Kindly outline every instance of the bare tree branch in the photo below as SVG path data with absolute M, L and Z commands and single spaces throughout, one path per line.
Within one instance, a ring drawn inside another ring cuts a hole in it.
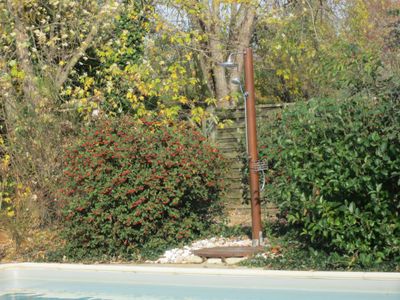
M 55 81 L 56 89 L 59 89 L 64 84 L 68 77 L 71 71 L 79 60 L 84 54 L 86 50 L 90 47 L 93 41 L 96 37 L 98 32 L 99 26 L 106 18 L 110 16 L 107 12 L 107 10 L 111 1 L 107 1 L 102 8 L 96 17 L 94 22 L 89 33 L 79 46 L 74 52 L 69 60 L 65 65 L 60 67 L 56 74 Z
M 8 9 L 12 15 L 14 20 L 14 31 L 16 42 L 16 53 L 20 66 L 24 72 L 23 87 L 23 91 L 25 96 L 25 100 L 28 100 L 29 104 L 33 105 L 33 106 L 37 105 L 40 100 L 40 96 L 37 90 L 35 82 L 35 74 L 34 69 L 31 62 L 28 50 L 28 45 L 29 37 L 26 31 L 25 27 L 20 18 L 20 14 L 21 6 L 17 8 L 13 5 L 12 1 L 8 0 L 7 5 Z

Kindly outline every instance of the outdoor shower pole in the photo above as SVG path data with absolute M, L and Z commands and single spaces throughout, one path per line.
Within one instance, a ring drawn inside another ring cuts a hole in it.
M 246 104 L 247 120 L 248 151 L 250 187 L 252 222 L 252 242 L 253 246 L 257 246 L 263 244 L 262 231 L 260 198 L 259 177 L 258 171 L 256 167 L 258 160 L 256 124 L 255 95 L 253 61 L 253 53 L 251 48 L 246 48 L 244 54 L 245 87 L 247 94 Z

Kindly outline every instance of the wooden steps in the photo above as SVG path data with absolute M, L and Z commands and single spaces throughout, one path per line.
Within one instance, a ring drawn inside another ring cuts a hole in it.
M 241 223 L 250 221 L 250 206 L 242 203 L 249 203 L 249 199 L 244 199 L 244 191 L 246 187 L 243 186 L 244 176 L 248 176 L 243 170 L 245 161 L 244 159 L 246 143 L 245 136 L 245 112 L 243 106 L 236 109 L 231 109 L 223 111 L 217 113 L 221 119 L 229 119 L 233 121 L 233 124 L 216 130 L 214 137 L 214 142 L 228 161 L 228 169 L 225 173 L 224 179 L 228 187 L 225 197 L 225 203 L 227 211 L 232 223 Z M 275 118 L 285 106 L 283 105 L 258 105 L 256 108 L 257 121 L 260 122 L 265 119 Z M 263 206 L 263 217 L 273 218 L 277 212 L 277 208 L 270 205 Z

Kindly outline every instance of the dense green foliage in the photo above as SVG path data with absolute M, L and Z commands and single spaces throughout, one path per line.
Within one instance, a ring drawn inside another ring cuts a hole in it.
M 267 269 L 284 270 L 302 270 L 307 271 L 311 270 L 328 271 L 357 271 L 392 272 L 400 270 L 400 264 L 394 260 L 385 261 L 378 263 L 366 265 L 360 261 L 351 256 L 343 255 L 336 252 L 324 251 L 320 249 L 310 247 L 305 241 L 300 241 L 296 235 L 296 229 L 282 231 L 281 219 L 277 221 L 266 225 L 267 229 L 266 237 L 268 236 L 270 244 L 267 251 L 268 255 L 258 255 L 242 262 L 241 265 L 252 267 L 263 267 Z
M 222 158 L 216 149 L 209 146 L 201 134 L 186 124 L 168 124 L 142 120 L 141 124 L 128 118 L 113 121 L 104 121 L 93 129 L 83 132 L 80 143 L 68 151 L 65 162 L 65 179 L 61 202 L 64 220 L 64 235 L 67 241 L 66 256 L 74 259 L 108 257 L 134 258 L 141 250 L 148 255 L 155 254 L 169 246 L 206 234 L 220 212 L 221 206 L 219 200 L 223 187 L 220 178 Z
M 269 160 L 270 168 L 267 179 L 266 198 L 278 204 L 282 214 L 291 227 L 295 227 L 299 235 L 313 247 L 350 256 L 366 265 L 377 263 L 400 255 L 400 217 L 400 109 L 398 101 L 358 96 L 350 99 L 339 100 L 327 99 L 312 100 L 307 103 L 300 103 L 284 111 L 281 117 L 261 130 L 261 155 Z

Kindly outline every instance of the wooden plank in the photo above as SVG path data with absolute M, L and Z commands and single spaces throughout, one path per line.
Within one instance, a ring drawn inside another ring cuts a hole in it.
M 237 195 L 242 195 L 244 189 L 240 182 L 238 185 L 230 183 L 228 187 L 230 188 L 226 191 L 226 195 L 234 196 Z
M 228 163 L 230 164 L 227 169 L 225 175 L 222 176 L 227 177 L 228 175 L 228 173 L 231 173 L 240 174 L 238 175 L 242 176 L 243 170 L 243 165 L 241 163 L 233 162 Z M 233 165 L 234 164 L 236 165 Z
M 223 116 L 220 116 L 220 119 L 225 120 L 231 120 L 234 122 L 238 120 L 238 119 L 242 119 L 242 120 L 246 118 L 244 111 L 236 111 L 231 114 Z M 273 116 L 278 114 L 282 111 L 278 110 L 271 110 L 267 111 L 261 110 L 256 110 L 256 117 L 263 116 Z M 229 126 L 229 124 L 226 125 Z
M 236 179 L 242 179 L 242 175 L 239 173 L 231 173 L 226 175 L 222 178 L 227 179 L 231 179 L 229 180 Z
M 288 107 L 293 105 L 293 103 L 276 103 L 272 104 L 257 104 L 256 107 L 258 109 L 268 110 L 269 109 L 279 109 Z M 244 110 L 244 106 L 239 104 L 238 106 L 234 108 L 229 108 L 223 110 L 227 111 Z
M 226 193 L 226 195 L 233 195 L 240 194 L 240 195 L 242 194 L 244 189 L 243 190 L 243 186 L 240 185 L 232 186 L 232 184 L 229 184 L 229 189 Z
M 230 189 L 224 194 L 227 196 L 231 197 L 242 196 L 243 192 L 243 187 L 238 187 L 234 189 Z
M 233 192 L 227 193 L 224 195 L 228 198 L 241 198 L 243 194 L 243 189 L 237 189 L 235 193 Z
M 234 185 L 232 186 L 237 186 L 242 183 L 242 178 L 243 176 L 241 171 L 235 170 L 235 172 L 227 172 L 227 174 L 221 178 L 229 179 L 227 178 L 232 179 L 231 182 L 228 183 Z
M 234 146 L 238 146 L 242 144 L 243 142 L 240 141 L 244 140 L 243 138 L 234 136 L 225 136 L 220 138 L 214 143 L 218 148 L 218 145 L 224 144 L 228 144 Z
M 235 194 L 225 194 L 224 200 L 225 199 L 229 201 L 230 200 L 238 199 L 242 199 L 243 192 L 241 191 L 239 191 Z M 241 205 L 241 201 L 240 200 L 237 204 L 237 205 Z
M 227 167 L 226 174 L 222 176 L 225 177 L 229 177 L 229 174 L 227 173 L 233 173 L 238 175 L 243 176 L 242 174 L 243 172 L 243 168 L 241 164 L 238 164 L 234 166 L 231 165 L 228 169 Z M 230 163 L 233 164 L 233 162 Z
M 243 187 L 242 180 L 242 176 L 241 172 L 235 172 L 235 173 L 228 176 L 228 174 L 222 178 L 230 178 L 233 176 L 231 175 L 236 175 L 235 177 L 239 176 L 240 174 L 240 177 L 236 180 L 232 180 L 228 183 L 230 187 L 238 188 L 239 187 Z
M 278 112 L 271 111 L 267 112 L 263 111 L 256 111 L 256 118 L 261 118 L 259 117 L 266 118 L 270 118 L 276 115 Z M 245 116 L 244 113 L 240 112 L 237 113 L 233 113 L 235 114 L 230 117 L 226 118 L 227 119 L 233 121 L 233 123 L 237 122 L 239 120 L 245 120 Z M 234 124 L 229 124 L 231 125 L 227 125 L 227 126 L 231 126 Z
M 227 144 L 229 145 L 219 145 L 218 148 L 221 152 L 225 152 L 225 153 L 229 151 L 230 152 L 238 152 L 240 149 L 239 145 L 231 145 Z
M 242 144 L 243 144 L 241 141 L 235 138 L 236 139 L 230 139 L 220 140 L 217 145 L 218 149 L 220 147 L 228 147 L 228 146 L 232 148 L 233 149 L 238 149 L 243 148 Z
M 237 127 L 236 124 L 232 124 L 234 125 L 223 127 L 225 128 L 221 128 L 217 129 L 217 133 L 220 132 L 239 132 Z
M 242 204 L 236 205 L 230 204 L 232 205 L 226 205 L 225 208 L 230 210 L 245 211 L 250 210 L 250 204 Z M 273 205 L 269 206 L 264 204 L 263 206 L 262 204 L 262 210 L 279 210 L 279 208 L 275 205 Z
M 247 257 L 252 256 L 263 251 L 263 247 L 260 246 L 256 247 L 234 246 L 230 246 L 232 247 L 223 247 L 205 248 L 197 250 L 194 250 L 193 253 L 198 256 L 205 258 L 221 258 L 223 259 L 231 257 Z
M 225 199 L 230 202 L 232 202 L 229 200 L 242 199 L 242 197 L 243 193 L 241 192 L 240 192 L 236 194 L 229 194 L 231 195 L 226 194 L 224 198 Z M 242 201 L 240 201 L 236 203 L 235 206 L 239 206 L 242 205 Z
M 236 159 L 238 157 L 238 153 L 237 152 L 233 152 L 233 151 L 231 152 L 223 153 L 223 155 L 226 159 L 230 160 L 231 159 Z
M 230 134 L 225 134 L 227 135 L 218 136 L 217 139 L 216 143 L 218 144 L 225 143 L 236 143 L 241 140 L 245 137 L 244 135 L 242 136 Z
M 224 195 L 224 199 L 228 200 L 237 199 L 242 199 L 243 191 L 238 191 L 238 193 L 234 194 L 226 194 Z M 240 206 L 242 205 L 242 201 L 239 202 L 234 205 L 228 205 L 231 206 Z

